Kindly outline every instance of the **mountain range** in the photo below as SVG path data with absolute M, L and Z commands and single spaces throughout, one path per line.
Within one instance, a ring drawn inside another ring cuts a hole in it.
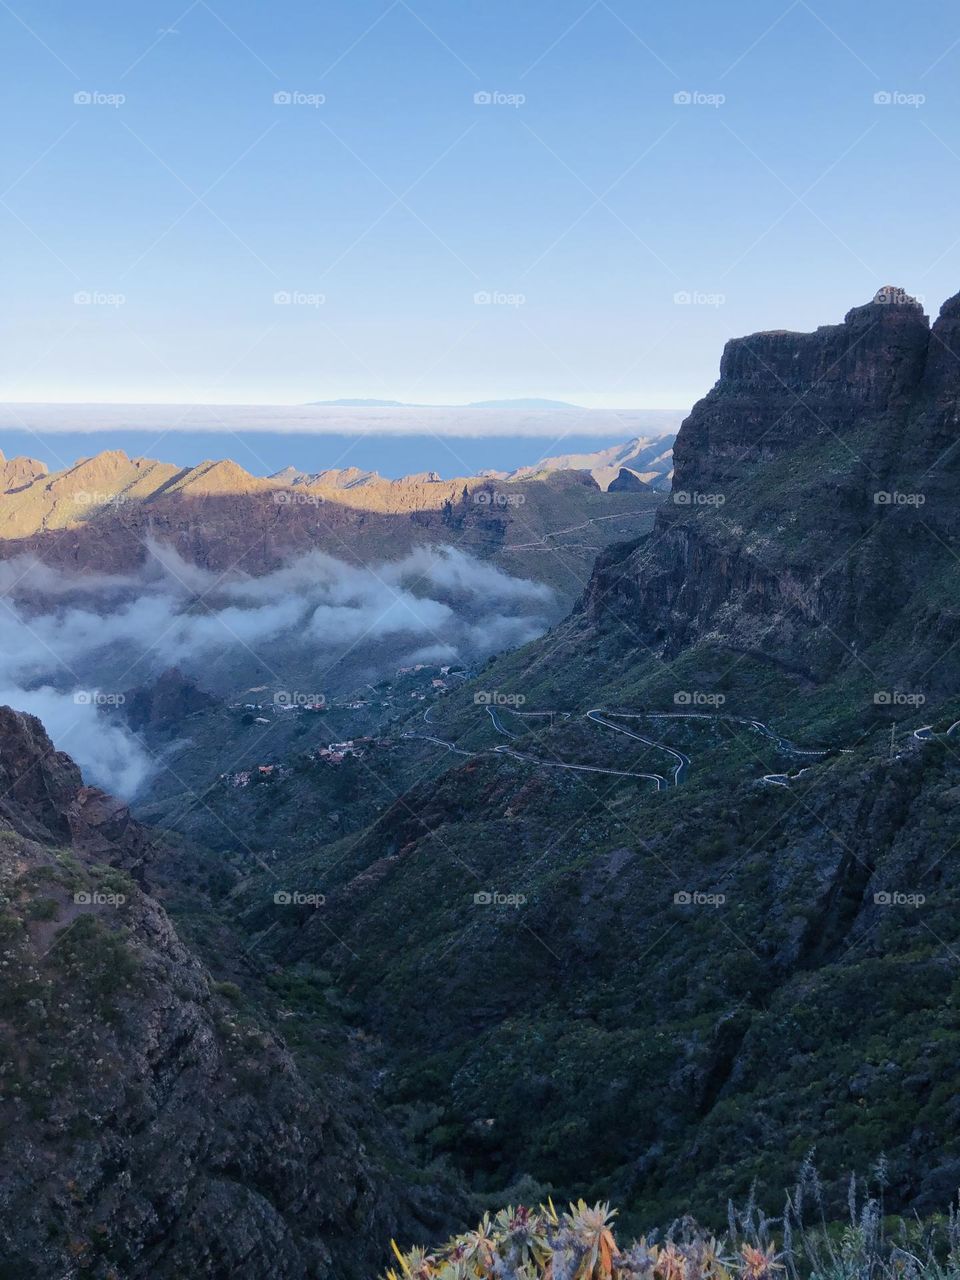
M 222 570 L 242 558 L 246 572 L 261 572 L 281 564 L 291 554 L 315 548 L 364 562 L 424 543 L 452 542 L 522 573 L 549 581 L 570 601 L 579 592 L 598 549 L 631 530 L 631 521 L 650 517 L 670 473 L 672 436 L 638 439 L 612 451 L 542 460 L 536 467 L 443 480 L 432 471 L 391 480 L 355 467 L 304 473 L 291 466 L 268 477 L 255 476 L 229 459 L 209 460 L 190 468 L 109 450 L 50 474 L 44 464 L 28 457 L 0 460 L 0 535 L 6 556 L 37 555 L 46 563 L 104 572 L 126 571 L 143 561 L 145 547 L 155 537 L 193 563 Z M 542 554 L 550 545 L 566 552 L 564 560 Z M 615 476 L 623 477 L 612 493 L 606 492 Z
M 19 1155 L 3 1190 L 8 1265 L 36 1272 L 125 1277 L 231 1274 L 231 1266 L 274 1277 L 369 1276 L 387 1264 L 389 1235 L 433 1239 L 491 1205 L 581 1196 L 619 1202 L 627 1235 L 687 1212 L 721 1231 L 729 1198 L 772 1204 L 814 1147 L 828 1216 L 840 1216 L 850 1175 L 882 1162 L 886 1211 L 940 1212 L 960 1179 L 956 1110 L 960 999 L 957 923 L 960 771 L 960 296 L 947 301 L 933 325 L 904 290 L 892 286 L 815 333 L 767 332 L 728 342 L 716 384 L 682 423 L 669 496 L 653 495 L 644 528 L 599 550 L 569 613 L 540 638 L 457 671 L 416 663 L 326 708 L 273 709 L 270 681 L 227 705 L 167 686 L 133 700 L 145 740 L 157 752 L 180 705 L 193 748 L 139 819 L 87 787 L 33 721 L 8 710 L 0 723 L 6 936 L 15 967 L 7 998 L 4 1126 Z M 179 479 L 119 458 L 99 465 L 135 498 L 84 523 L 73 506 L 48 503 L 40 476 L 5 494 L 24 523 L 7 549 L 113 569 L 141 519 L 204 564 L 220 555 L 209 523 L 222 497 L 233 541 L 273 493 L 321 492 L 352 538 L 399 498 L 374 477 L 244 479 L 224 463 Z M 603 492 L 593 471 L 642 485 L 645 445 L 545 477 L 473 478 L 465 492 L 591 494 L 591 503 L 633 501 L 649 489 Z M 466 503 L 426 476 L 404 490 L 405 520 L 466 520 Z M 96 888 L 129 902 L 77 902 Z

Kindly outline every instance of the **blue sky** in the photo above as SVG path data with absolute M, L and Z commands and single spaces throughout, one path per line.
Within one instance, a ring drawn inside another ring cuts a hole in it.
M 445 403 L 506 396 L 550 396 L 592 406 L 685 407 L 712 385 L 726 337 L 767 327 L 808 328 L 834 321 L 885 282 L 903 283 L 935 309 L 960 287 L 960 13 L 951 3 L 832 0 L 642 3 L 608 0 L 414 0 L 153 2 L 14 0 L 0 7 L 0 39 L 6 55 L 0 98 L 6 120 L 0 188 L 6 283 L 0 346 L 0 400 L 290 403 L 355 395 Z

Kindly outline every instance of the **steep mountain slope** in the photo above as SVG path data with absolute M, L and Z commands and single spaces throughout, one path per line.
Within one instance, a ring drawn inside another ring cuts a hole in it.
M 343 1082 L 347 1075 L 364 1078 L 364 1064 L 350 1061 L 345 1041 L 333 1024 L 326 1032 L 327 1049 L 308 1079 L 278 1035 L 256 1015 L 231 984 L 218 984 L 184 945 L 160 904 L 146 890 L 153 860 L 167 855 L 121 804 L 83 784 L 70 758 L 55 752 L 38 721 L 0 707 L 0 866 L 4 976 L 0 1007 L 0 1129 L 4 1158 L 0 1213 L 4 1275 L 125 1278 L 159 1276 L 367 1277 L 381 1256 L 380 1240 L 410 1215 L 409 1197 L 379 1165 L 393 1141 L 379 1120 L 369 1125 L 381 1156 L 368 1155 L 358 1128 L 370 1121 L 370 1102 Z
M 489 664 L 475 680 L 408 724 L 403 748 L 424 772 L 363 834 L 280 857 L 275 871 L 289 886 L 326 896 L 324 912 L 274 930 L 264 945 L 279 964 L 325 967 L 353 994 L 359 1024 L 386 1041 L 387 1097 L 440 1110 L 428 1140 L 458 1163 L 477 1190 L 507 1198 L 522 1177 L 563 1194 L 609 1195 L 648 1222 L 685 1209 L 704 1216 L 758 1180 L 764 1200 L 778 1193 L 812 1145 L 828 1178 L 828 1201 L 839 1205 L 846 1173 L 888 1155 L 890 1206 L 930 1211 L 949 1194 L 960 1169 L 955 1120 L 960 1011 L 958 818 L 960 689 L 957 470 L 960 298 L 946 303 L 934 328 L 902 291 L 889 289 L 836 325 L 808 334 L 763 334 L 727 344 L 718 385 L 696 406 L 677 439 L 675 488 L 650 534 L 604 553 L 574 614 L 544 639 Z M 259 938 L 270 921 L 256 878 L 235 894 L 243 925 Z

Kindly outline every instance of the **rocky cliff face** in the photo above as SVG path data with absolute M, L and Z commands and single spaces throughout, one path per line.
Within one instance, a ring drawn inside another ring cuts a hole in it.
M 960 531 L 954 495 L 960 470 L 958 405 L 960 393 L 960 297 L 948 301 L 931 330 L 919 304 L 890 286 L 837 324 L 806 335 L 774 331 L 728 342 L 718 382 L 684 422 L 676 443 L 672 500 L 659 512 L 652 538 L 603 555 L 583 603 L 589 622 L 610 633 L 625 623 L 649 646 L 669 658 L 701 640 L 777 656 L 821 677 L 899 630 L 918 672 L 927 670 L 960 633 L 958 612 L 942 589 L 955 573 L 951 546 Z M 939 665 L 934 679 L 950 684 L 957 673 L 949 660 Z
M 69 758 L 54 751 L 38 720 L 4 709 L 0 710 L 0 859 L 3 989 L 0 998 L 0 1122 L 5 1167 L 0 1189 L 0 1231 L 6 1276 L 110 1277 L 115 1280 L 160 1276 L 365 1277 L 375 1270 L 401 1205 L 367 1154 L 353 1122 L 362 1110 L 349 1090 L 332 1075 L 324 1086 L 307 1082 L 281 1040 L 211 981 L 210 975 L 185 946 L 162 908 L 141 885 L 148 879 L 151 841 L 125 808 L 83 783 Z
M 709 395 L 699 402 L 683 425 L 675 446 L 675 490 L 727 488 L 761 466 L 825 434 L 842 435 L 868 420 L 876 424 L 908 409 L 916 398 L 924 372 L 931 331 L 921 306 L 898 290 L 885 289 L 870 304 L 852 309 L 841 325 L 825 326 L 811 334 L 768 332 L 729 341 L 722 356 L 719 381 Z

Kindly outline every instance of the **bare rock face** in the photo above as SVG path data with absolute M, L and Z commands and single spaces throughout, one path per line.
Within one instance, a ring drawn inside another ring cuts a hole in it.
M 10 493 L 26 487 L 47 474 L 47 466 L 38 460 L 22 456 L 7 460 L 0 451 L 0 493 Z
M 0 707 L 0 742 L 4 743 L 0 757 L 0 818 L 25 836 L 42 840 L 69 839 L 70 830 L 67 809 L 83 784 L 80 772 L 69 756 L 55 750 L 39 720 L 16 712 L 7 707 Z
M 887 287 L 869 304 L 850 310 L 842 324 L 822 327 L 813 333 L 767 332 L 728 341 L 722 355 L 719 383 L 696 406 L 681 428 L 675 447 L 675 490 L 691 485 L 723 487 L 751 473 L 752 469 L 824 433 L 842 434 L 865 421 L 905 410 L 916 395 L 924 372 L 930 335 L 928 322 L 919 304 Z M 892 301 L 878 300 L 889 293 Z
M 0 1235 L 6 1275 L 113 1278 L 195 1277 L 357 1278 L 377 1271 L 382 1243 L 393 1230 L 390 1190 L 378 1179 L 350 1120 L 343 1085 L 332 1079 L 326 1093 L 307 1083 L 281 1041 L 218 992 L 205 969 L 183 944 L 163 909 L 133 878 L 149 850 L 146 834 L 119 803 L 82 783 L 72 760 L 54 750 L 37 720 L 2 707 L 0 718 L 0 878 L 4 976 L 0 999 L 0 1135 L 5 1171 L 0 1184 Z
M 936 661 L 960 636 L 960 616 L 941 588 L 956 564 L 949 549 L 960 528 L 955 496 L 960 470 L 960 319 L 960 297 L 948 300 L 932 330 L 920 306 L 901 289 L 885 285 L 870 303 L 850 310 L 843 323 L 809 333 L 769 332 L 727 342 L 718 382 L 684 421 L 676 443 L 672 499 L 659 511 L 653 536 L 603 553 L 581 605 L 590 623 L 611 634 L 623 620 L 650 646 L 670 656 L 701 640 L 769 656 L 817 678 L 825 677 L 899 627 L 898 677 L 909 680 L 912 668 L 944 688 L 960 677 L 952 658 Z

